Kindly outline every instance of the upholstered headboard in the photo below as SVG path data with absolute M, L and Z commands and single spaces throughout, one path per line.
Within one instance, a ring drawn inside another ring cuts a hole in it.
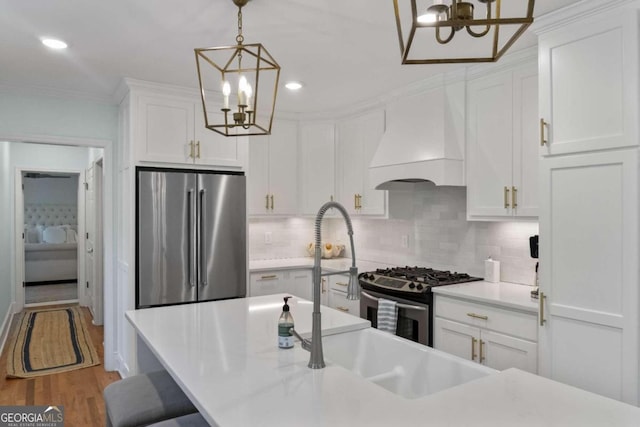
M 24 218 L 25 226 L 31 228 L 40 225 L 46 227 L 50 226 L 71 225 L 73 229 L 77 229 L 77 205 L 25 205 Z

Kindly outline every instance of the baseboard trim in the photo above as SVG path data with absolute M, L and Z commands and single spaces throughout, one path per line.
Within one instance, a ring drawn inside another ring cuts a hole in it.
M 11 324 L 12 318 L 13 320 L 14 310 L 16 303 L 12 302 L 9 307 L 0 329 L 0 355 L 4 348 Z
M 121 356 L 121 355 L 116 353 L 115 359 L 117 362 L 117 370 L 121 378 L 126 378 L 130 376 L 131 374 L 129 367 Z

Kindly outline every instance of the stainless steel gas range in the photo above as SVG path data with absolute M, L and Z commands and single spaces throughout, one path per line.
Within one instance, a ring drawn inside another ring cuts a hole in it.
M 358 276 L 360 284 L 363 289 L 360 302 L 360 316 L 370 321 L 373 327 L 377 327 L 377 318 L 378 302 L 380 298 L 395 301 L 398 311 L 396 335 L 427 345 L 433 346 L 433 315 L 432 311 L 433 299 L 432 287 L 483 280 L 482 278 L 474 277 L 467 274 L 447 271 L 441 271 L 428 268 L 406 266 L 384 269 L 379 269 L 375 271 L 362 273 Z

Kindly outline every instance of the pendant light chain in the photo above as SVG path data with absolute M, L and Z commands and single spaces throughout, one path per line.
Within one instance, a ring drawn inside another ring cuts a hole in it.
M 237 43 L 240 45 L 244 42 L 244 38 L 242 34 L 242 12 L 240 7 L 239 6 L 238 15 L 238 34 L 236 38 Z

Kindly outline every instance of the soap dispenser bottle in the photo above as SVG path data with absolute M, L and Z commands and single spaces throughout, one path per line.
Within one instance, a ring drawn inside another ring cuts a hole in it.
M 294 321 L 292 316 L 290 312 L 290 308 L 288 304 L 288 299 L 292 297 L 288 296 L 284 298 L 284 303 L 283 310 L 280 317 L 278 321 L 278 346 L 285 349 L 289 348 L 293 348 L 294 344 L 294 337 L 290 331 L 294 326 Z

